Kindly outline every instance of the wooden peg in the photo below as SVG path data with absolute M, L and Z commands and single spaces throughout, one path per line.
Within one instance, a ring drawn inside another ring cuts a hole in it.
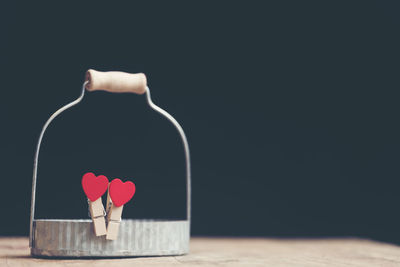
M 98 199 L 94 201 L 88 200 L 90 213 L 93 223 L 95 235 L 98 236 L 106 235 L 107 233 L 104 215 L 104 207 L 102 203 L 101 198 L 98 198 Z
M 88 199 L 89 209 L 91 217 L 93 222 L 95 235 L 98 236 L 106 235 L 106 227 L 105 220 L 104 207 L 102 203 L 101 197 L 106 191 L 108 187 L 109 182 L 107 177 L 103 175 L 96 176 L 94 173 L 89 172 L 83 175 L 82 180 L 82 187 Z
M 109 188 L 110 184 L 109 183 L 107 190 L 108 188 L 107 193 L 106 208 L 106 213 L 108 214 L 110 210 L 112 205 L 112 201 L 110 195 Z
M 118 232 L 122 214 L 124 204 L 128 202 L 132 198 L 135 193 L 136 189 L 135 184 L 130 181 L 124 183 L 119 179 L 114 179 L 109 185 L 108 189 L 107 198 L 107 232 L 106 239 L 111 240 L 115 240 L 118 236 Z
M 107 230 L 104 216 L 100 216 L 102 217 L 92 218 L 92 219 L 94 230 L 96 236 L 103 236 L 107 234 Z
M 120 222 L 109 221 L 107 227 L 107 232 L 106 239 L 109 240 L 116 240 L 118 236 L 118 234 Z
M 107 232 L 106 239 L 109 240 L 116 240 L 118 236 L 119 227 L 122 215 L 123 208 L 124 204 L 118 207 L 113 204 L 111 199 L 108 193 L 107 199 L 109 200 L 107 203 L 108 210 L 107 213 Z

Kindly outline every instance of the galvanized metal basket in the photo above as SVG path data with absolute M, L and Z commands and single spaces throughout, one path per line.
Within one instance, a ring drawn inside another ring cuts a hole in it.
M 181 255 L 189 252 L 191 202 L 191 180 L 189 148 L 185 133 L 177 121 L 167 112 L 154 104 L 151 99 L 150 91 L 146 83 L 146 77 L 142 74 L 130 74 L 119 72 L 100 72 L 89 70 L 82 88 L 81 95 L 74 101 L 57 110 L 46 122 L 40 134 L 35 155 L 33 175 L 30 226 L 30 241 L 31 255 L 43 257 L 118 257 Z M 42 138 L 49 124 L 61 113 L 67 109 L 79 103 L 83 98 L 86 90 L 90 91 L 99 90 L 114 92 L 131 92 L 139 94 L 145 93 L 147 101 L 150 107 L 165 117 L 175 126 L 179 133 L 184 147 L 186 163 L 187 209 L 187 215 L 186 220 L 148 220 L 122 219 L 120 227 L 118 240 L 106 240 L 104 236 L 96 237 L 93 230 L 92 220 L 83 219 L 74 220 L 54 219 L 35 219 L 35 203 L 38 161 Z

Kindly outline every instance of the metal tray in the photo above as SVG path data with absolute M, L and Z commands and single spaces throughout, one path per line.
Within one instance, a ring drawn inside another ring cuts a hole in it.
M 153 220 L 137 220 L 129 219 L 121 221 L 119 236 L 117 240 L 106 240 L 104 236 L 96 237 L 93 232 L 93 225 L 91 220 L 66 220 L 36 219 L 34 222 L 34 228 L 33 243 L 31 249 L 32 256 L 47 257 L 105 257 L 150 256 L 183 255 L 189 252 L 189 244 L 190 232 L 189 221 L 183 220 L 179 221 Z
M 87 85 L 92 81 L 87 79 L 82 86 L 81 95 L 75 100 L 61 108 L 51 115 L 44 125 L 40 134 L 35 154 L 32 187 L 32 194 L 30 224 L 30 239 L 31 255 L 41 257 L 121 257 L 179 255 L 188 253 L 189 249 L 191 206 L 191 178 L 189 146 L 184 131 L 177 121 L 167 112 L 154 104 L 151 99 L 150 90 L 145 84 L 141 90 L 145 93 L 148 105 L 171 122 L 177 130 L 181 138 L 185 153 L 186 169 L 186 206 L 187 212 L 185 220 L 143 220 L 125 219 L 121 221 L 117 240 L 106 240 L 105 236 L 95 237 L 92 221 L 83 219 L 75 220 L 41 219 L 35 219 L 35 206 L 37 177 L 39 153 L 43 136 L 48 126 L 59 114 L 77 104 L 83 99 Z M 114 77 L 124 77 L 123 82 L 131 81 L 134 85 L 139 84 L 134 75 L 123 73 L 109 72 L 101 74 L 103 83 L 105 79 L 110 82 L 121 80 Z M 105 91 L 117 91 L 114 87 L 122 84 L 118 82 Z M 90 69 L 88 72 L 98 73 Z M 136 89 L 130 91 L 138 93 Z

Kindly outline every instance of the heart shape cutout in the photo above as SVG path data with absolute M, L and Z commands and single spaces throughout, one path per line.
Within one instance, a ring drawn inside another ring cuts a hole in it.
M 114 205 L 118 207 L 123 205 L 129 201 L 133 196 L 135 194 L 136 188 L 134 183 L 130 181 L 128 181 L 124 183 L 119 179 L 115 179 L 111 181 L 109 188 L 109 194 L 112 201 Z
M 109 182 L 108 178 L 106 176 L 102 175 L 97 176 L 93 173 L 89 172 L 89 173 L 84 174 L 82 178 L 82 186 L 84 191 L 86 195 L 92 202 L 96 200 L 102 196 L 107 190 Z

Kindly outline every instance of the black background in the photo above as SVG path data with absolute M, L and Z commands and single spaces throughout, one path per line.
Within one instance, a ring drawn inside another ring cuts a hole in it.
M 192 235 L 264 236 L 359 236 L 400 243 L 399 189 L 400 131 L 398 124 L 400 23 L 398 2 L 278 1 L 206 2 L 169 1 L 149 2 L 69 3 L 28 1 L 1 4 L 1 124 L 0 153 L 2 190 L 1 195 L 2 210 L 0 235 L 28 235 L 30 196 L 34 149 L 42 126 L 52 112 L 79 96 L 85 72 L 88 68 L 146 73 L 154 102 L 167 110 L 179 121 L 186 132 L 191 149 L 193 173 Z M 82 103 L 58 117 L 49 128 L 43 141 L 38 175 L 37 218 L 87 218 L 87 207 L 80 183 L 81 175 L 87 171 L 136 182 L 137 194 L 124 210 L 123 218 L 166 218 L 177 219 L 185 217 L 185 187 L 183 149 L 176 131 L 168 122 L 147 107 L 144 96 L 96 92 L 87 94 Z

